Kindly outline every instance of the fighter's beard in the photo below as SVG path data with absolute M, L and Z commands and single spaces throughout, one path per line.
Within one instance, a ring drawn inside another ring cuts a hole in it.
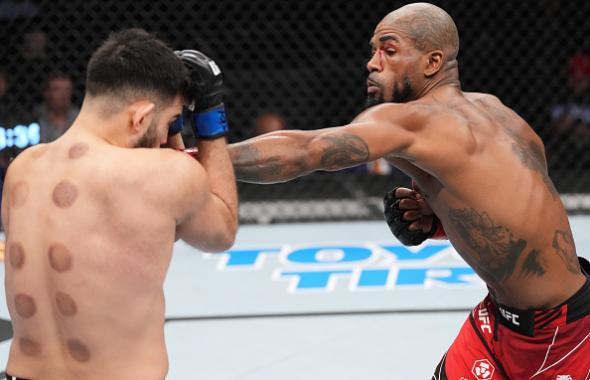
M 393 102 L 398 103 L 404 103 L 409 101 L 414 100 L 414 93 L 412 84 L 411 84 L 408 76 L 406 75 L 403 79 L 402 88 L 396 84 L 394 84 L 393 93 Z
M 143 136 L 139 140 L 135 145 L 135 148 L 154 148 L 158 146 L 157 141 L 158 143 L 157 128 L 157 123 L 154 119 Z
M 402 85 L 394 84 L 393 89 L 392 100 L 389 102 L 398 103 L 404 103 L 409 101 L 414 100 L 414 92 L 413 87 L 410 81 L 408 76 L 406 75 L 403 79 Z M 380 90 L 377 94 L 369 94 L 366 101 L 365 107 L 368 108 L 385 102 L 383 95 L 383 90 L 381 87 Z

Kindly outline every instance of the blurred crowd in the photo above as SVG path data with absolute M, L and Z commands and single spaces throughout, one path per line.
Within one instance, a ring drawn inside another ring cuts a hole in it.
M 0 178 L 2 178 L 10 160 L 27 147 L 17 146 L 14 135 L 10 131 L 19 125 L 27 127 L 36 124 L 40 127 L 37 141 L 26 143 L 27 146 L 39 143 L 48 143 L 60 137 L 74 121 L 81 106 L 74 101 L 76 83 L 71 75 L 64 72 L 51 70 L 52 67 L 60 67 L 59 62 L 54 62 L 47 51 L 47 36 L 41 30 L 33 30 L 24 34 L 19 49 L 19 66 L 15 73 L 4 67 L 0 67 L 0 129 Z M 283 114 L 278 110 L 264 111 L 259 112 L 250 125 L 246 127 L 250 132 L 245 135 L 250 137 L 267 133 L 288 129 L 288 124 Z M 349 169 L 349 172 L 370 173 L 381 175 L 389 175 L 397 171 L 383 159 L 375 162 Z M 188 145 L 193 144 L 191 131 L 184 129 L 183 136 Z M 23 97 L 23 89 L 34 89 Z M 14 96 L 17 92 L 20 96 Z
M 567 73 L 565 85 L 567 89 L 566 95 L 549 108 L 550 127 L 547 132 L 560 144 L 559 149 L 547 152 L 550 168 L 559 166 L 564 161 L 570 162 L 575 166 L 579 165 L 590 170 L 590 156 L 587 151 L 590 144 L 590 54 L 580 53 L 571 56 L 566 66 Z

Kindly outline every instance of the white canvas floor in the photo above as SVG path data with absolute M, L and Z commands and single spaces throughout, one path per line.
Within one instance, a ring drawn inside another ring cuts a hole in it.
M 456 334 L 471 308 L 485 295 L 486 289 L 447 243 L 432 243 L 410 250 L 400 246 L 391 235 L 385 224 L 380 222 L 300 224 L 241 227 L 235 247 L 229 253 L 210 255 L 200 253 L 182 243 L 177 244 L 165 287 L 168 320 L 165 329 L 170 365 L 168 379 L 243 380 L 430 379 L 436 365 Z M 590 217 L 574 216 L 571 221 L 579 254 L 590 258 Z M 6 363 L 9 341 L 0 344 L 0 363 Z M 8 319 L 3 293 L 0 318 Z

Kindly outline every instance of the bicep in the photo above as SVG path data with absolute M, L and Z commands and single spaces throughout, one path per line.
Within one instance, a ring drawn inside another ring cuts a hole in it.
M 318 133 L 310 142 L 310 159 L 314 161 L 313 166 L 320 170 L 337 170 L 367 162 L 392 154 L 401 154 L 410 147 L 414 140 L 414 133 L 398 125 L 385 122 L 361 122 L 341 127 L 328 128 Z

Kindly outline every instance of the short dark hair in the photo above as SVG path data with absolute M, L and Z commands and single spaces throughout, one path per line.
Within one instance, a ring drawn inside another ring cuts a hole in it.
M 86 93 L 92 96 L 105 96 L 119 98 L 123 101 L 133 101 L 142 95 L 169 105 L 177 95 L 186 96 L 186 90 L 188 82 L 188 72 L 181 60 L 166 43 L 142 29 L 128 29 L 111 33 L 104 43 L 94 52 L 87 66 L 86 85 Z

